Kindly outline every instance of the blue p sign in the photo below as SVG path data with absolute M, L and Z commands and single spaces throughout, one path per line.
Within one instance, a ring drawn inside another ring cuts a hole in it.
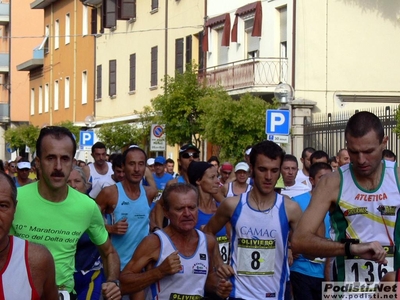
M 290 129 L 290 111 L 288 110 L 267 110 L 266 113 L 266 134 L 269 135 L 289 135 Z
M 80 146 L 84 146 L 89 147 L 93 146 L 94 142 L 94 132 L 92 131 L 80 131 Z

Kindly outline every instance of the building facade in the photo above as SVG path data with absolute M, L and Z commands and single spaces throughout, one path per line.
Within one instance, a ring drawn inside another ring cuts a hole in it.
M 30 71 L 30 121 L 33 125 L 41 127 L 48 125 L 58 124 L 65 121 L 84 124 L 85 117 L 94 115 L 95 40 L 91 32 L 92 8 L 84 5 L 78 0 L 36 0 L 30 4 L 32 10 L 41 10 L 44 14 L 43 38 L 39 47 L 35 48 L 33 58 L 18 65 L 19 71 Z

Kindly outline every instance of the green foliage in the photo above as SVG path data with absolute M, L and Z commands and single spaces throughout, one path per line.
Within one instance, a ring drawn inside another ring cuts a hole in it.
M 20 126 L 6 130 L 4 136 L 6 143 L 9 143 L 11 148 L 21 148 L 27 146 L 34 152 L 36 147 L 36 141 L 38 138 L 40 130 L 39 127 L 25 124 Z
M 262 99 L 245 93 L 239 100 L 233 100 L 229 96 L 223 97 L 215 97 L 211 96 L 204 99 L 200 104 L 200 108 L 204 113 L 200 119 L 201 126 L 205 129 L 203 137 L 213 144 L 221 146 L 220 158 L 224 159 L 229 159 L 236 162 L 243 159 L 243 152 L 246 146 L 254 144 L 265 139 L 265 126 L 266 110 L 277 108 L 278 104 L 275 102 L 271 104 Z
M 133 128 L 133 133 L 132 133 L 135 138 L 135 143 L 137 143 L 141 148 L 145 149 L 147 144 L 148 146 L 150 143 L 149 141 L 150 137 L 151 125 L 155 123 L 155 114 L 151 106 L 145 106 L 142 112 L 135 111 L 133 112 L 139 116 L 139 120 L 138 121 L 134 123 Z
M 77 144 L 79 144 L 80 133 L 81 127 L 75 126 L 72 121 L 63 121 L 55 125 L 59 126 L 64 127 L 71 131 L 71 133 L 75 136 Z
M 188 142 L 193 142 L 196 146 L 200 146 L 201 136 L 204 130 L 199 120 L 203 112 L 199 108 L 199 104 L 203 98 L 212 96 L 216 97 L 227 94 L 222 89 L 204 86 L 198 81 L 198 75 L 195 70 L 196 66 L 193 67 L 189 64 L 183 74 L 177 73 L 175 77 L 167 76 L 165 80 L 164 94 L 158 96 L 152 100 L 152 105 L 157 115 L 155 121 L 159 124 L 165 124 L 166 137 L 168 145 L 181 144 Z
M 106 148 L 113 150 L 119 150 L 126 145 L 131 143 L 136 140 L 136 136 L 134 136 L 134 132 L 133 127 L 129 124 L 113 123 L 109 123 L 111 124 L 106 124 L 102 125 L 98 132 L 96 132 L 98 138 L 101 142 L 105 144 Z
M 393 131 L 397 136 L 399 139 L 400 135 L 400 104 L 395 111 L 395 114 L 396 126 L 393 130 Z

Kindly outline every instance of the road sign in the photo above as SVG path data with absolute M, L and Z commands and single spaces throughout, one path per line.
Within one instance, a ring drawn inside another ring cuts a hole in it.
M 12 153 L 16 151 L 16 148 L 11 148 L 10 144 L 8 142 L 6 145 L 6 149 L 8 153 Z
M 165 151 L 166 145 L 166 141 L 165 130 L 164 132 L 165 125 L 154 124 L 153 123 L 151 127 L 150 142 L 150 151 Z
M 290 122 L 291 120 L 290 115 L 290 111 L 288 110 L 267 110 L 266 113 L 266 131 L 265 131 L 267 135 L 289 135 L 290 131 Z
M 289 135 L 269 135 L 268 134 L 267 139 L 276 143 L 282 143 L 286 144 L 289 143 Z
M 80 142 L 79 142 L 81 151 L 82 150 L 89 150 L 94 144 L 94 140 L 95 136 L 94 131 L 80 131 Z

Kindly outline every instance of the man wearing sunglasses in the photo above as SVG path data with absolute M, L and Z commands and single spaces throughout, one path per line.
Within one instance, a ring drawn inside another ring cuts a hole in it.
M 188 183 L 189 181 L 187 171 L 189 164 L 193 161 L 199 161 L 200 154 L 200 150 L 195 146 L 191 144 L 185 144 L 180 148 L 179 153 L 178 163 L 179 169 L 179 176 L 171 180 L 167 183 L 166 187 L 174 183 Z M 152 229 L 152 231 L 162 228 L 164 218 L 163 207 L 163 197 L 160 197 L 151 213 L 151 217 L 152 221 L 151 224 L 156 224 Z

